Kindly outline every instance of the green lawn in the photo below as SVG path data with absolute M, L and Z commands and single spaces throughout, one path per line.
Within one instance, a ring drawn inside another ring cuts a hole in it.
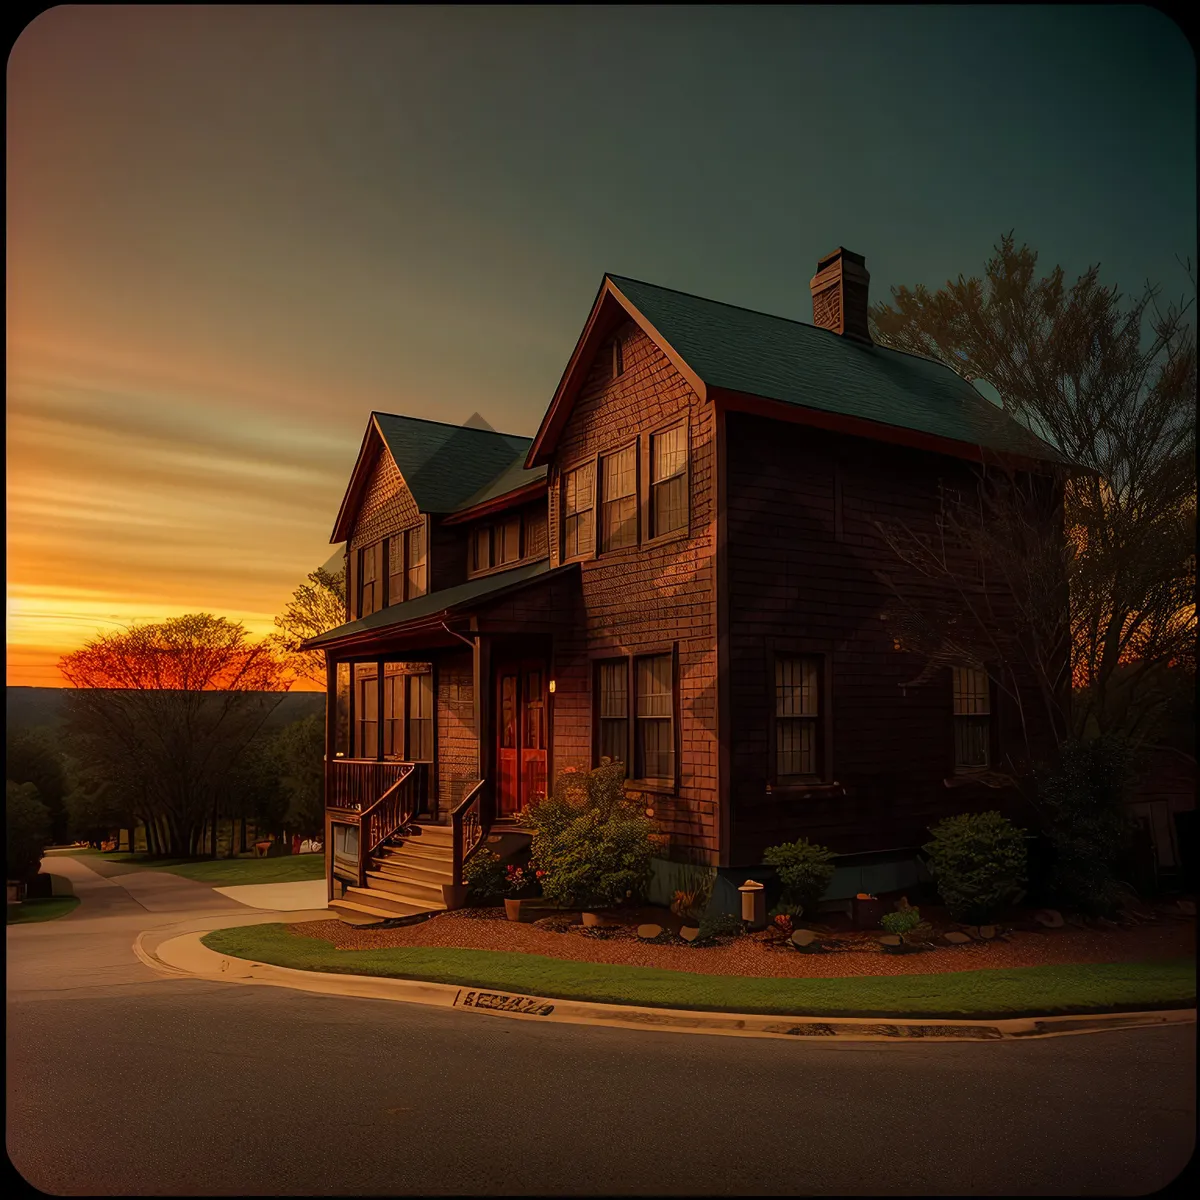
M 797 979 L 711 975 L 563 960 L 537 955 L 464 949 L 414 947 L 344 952 L 323 941 L 295 936 L 282 922 L 215 930 L 202 939 L 207 948 L 226 954 L 297 969 L 417 979 L 461 986 L 475 986 L 555 998 L 748 1013 L 889 1017 L 989 1018 L 1188 1006 L 1195 1003 L 1195 967 L 1192 958 L 1127 964 L 1074 965 L 916 975 Z
M 151 859 L 141 852 L 101 852 L 80 849 L 70 853 L 91 858 L 89 865 L 104 875 L 124 874 L 140 870 L 164 870 L 214 887 L 316 880 L 325 878 L 325 860 L 322 854 L 290 855 L 272 858 L 201 859 Z
M 77 896 L 56 896 L 22 901 L 21 905 L 7 905 L 6 924 L 28 923 L 51 920 L 65 915 L 75 909 L 80 902 Z

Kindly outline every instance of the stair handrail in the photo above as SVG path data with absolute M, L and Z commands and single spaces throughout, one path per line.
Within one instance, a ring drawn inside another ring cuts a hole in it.
M 359 887 L 365 887 L 367 864 L 380 846 L 400 828 L 411 822 L 415 812 L 414 793 L 412 788 L 406 788 L 406 803 L 386 809 L 412 779 L 415 771 L 415 763 L 401 763 L 401 776 L 374 802 L 359 812 L 359 858 L 358 863 Z M 377 812 L 386 813 L 387 819 L 373 835 L 371 826 Z
M 455 884 L 463 883 L 463 870 L 468 860 L 483 843 L 491 824 L 487 819 L 485 807 L 482 802 L 485 779 L 466 780 L 466 789 L 462 800 L 450 813 L 452 832 L 452 877 Z

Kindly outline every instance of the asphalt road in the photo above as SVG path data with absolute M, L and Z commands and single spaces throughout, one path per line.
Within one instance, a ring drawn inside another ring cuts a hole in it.
M 47 1193 L 75 1195 L 599 1194 L 1026 1195 L 1146 1194 L 1176 1178 L 1193 1153 L 1195 1124 L 1195 1026 L 1131 1030 L 1018 1043 L 813 1044 L 538 1024 L 460 1011 L 160 977 L 136 960 L 130 946 L 139 929 L 196 928 L 257 918 L 245 909 L 207 908 L 206 888 L 172 890 L 168 909 L 147 907 L 154 890 L 130 893 L 105 880 L 69 918 L 8 929 L 7 1144 L 10 1159 L 25 1180 Z

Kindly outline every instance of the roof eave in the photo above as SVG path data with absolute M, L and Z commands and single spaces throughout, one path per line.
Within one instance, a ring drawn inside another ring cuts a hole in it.
M 373 432 L 378 439 L 381 451 L 391 454 L 376 418 L 376 414 L 372 411 L 347 488 L 341 503 L 330 540 L 330 545 L 348 540 L 350 527 L 357 510 L 357 501 L 368 480 L 374 461 L 368 453 L 368 447 Z
M 548 482 L 545 478 L 518 487 L 493 498 L 454 512 L 444 517 L 441 524 L 450 525 L 459 524 L 492 514 L 536 499 L 547 491 Z
M 706 394 L 706 384 L 653 324 L 606 274 L 578 341 L 530 448 L 525 465 L 528 470 L 549 462 L 583 381 L 583 368 L 618 322 L 617 310 L 624 311 L 663 352 L 702 400 Z
M 738 411 L 864 438 L 977 462 L 1002 460 L 1017 468 L 1044 472 L 1067 467 L 1065 462 L 1009 451 L 992 450 L 981 445 L 858 417 L 807 407 L 775 398 L 756 395 L 714 386 L 710 391 L 715 403 L 725 411 Z

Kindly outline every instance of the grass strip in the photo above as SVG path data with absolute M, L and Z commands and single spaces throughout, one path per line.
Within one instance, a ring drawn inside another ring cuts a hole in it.
M 70 913 L 79 905 L 79 898 L 74 896 L 56 896 L 24 900 L 21 904 L 7 906 L 6 921 L 8 925 L 52 920 Z
M 283 923 L 271 923 L 215 930 L 202 939 L 204 945 L 219 953 L 301 970 L 412 979 L 579 1001 L 762 1014 L 799 1014 L 819 1016 L 988 1018 L 1135 1010 L 1194 1005 L 1196 990 L 1193 958 L 1114 964 L 1076 964 L 916 975 L 786 979 L 743 976 L 707 975 L 635 966 L 590 963 L 522 953 L 431 947 L 409 947 L 346 952 L 318 939 L 297 936 Z

